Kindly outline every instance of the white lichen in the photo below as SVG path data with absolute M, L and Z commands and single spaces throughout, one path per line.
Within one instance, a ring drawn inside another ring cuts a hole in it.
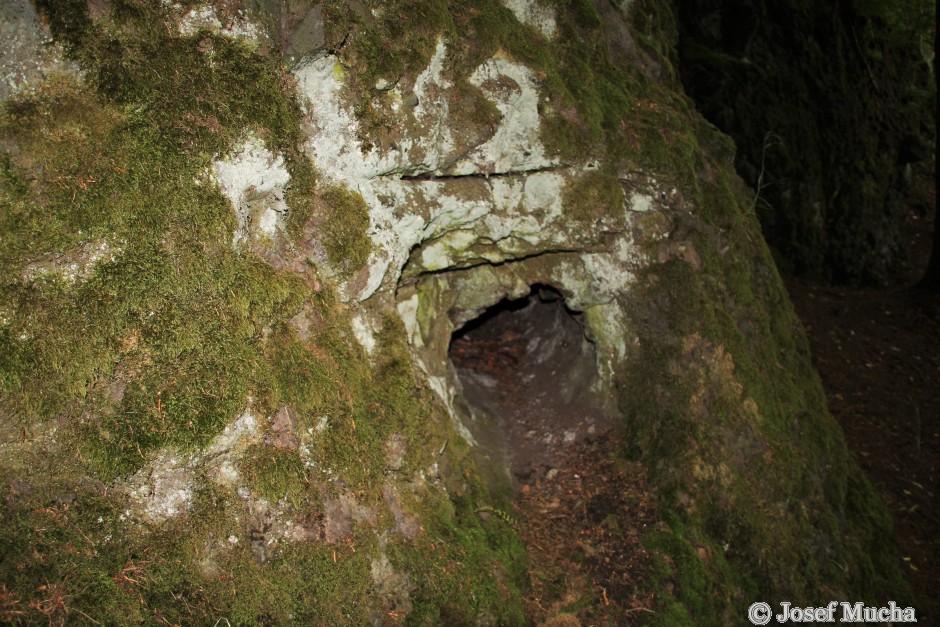
M 643 213 L 650 211 L 653 207 L 654 198 L 638 192 L 633 192 L 630 196 L 628 205 L 629 211 Z
M 417 320 L 418 309 L 420 300 L 418 294 L 414 294 L 408 298 L 397 301 L 397 310 L 405 328 L 405 333 L 410 345 L 419 348 L 424 348 L 424 343 L 419 328 Z
M 370 211 L 369 235 L 375 247 L 367 262 L 368 276 L 352 293 L 340 288 L 345 300 L 364 300 L 379 290 L 390 273 L 396 281 L 414 248 L 457 229 L 477 231 L 479 238 L 500 242 L 498 250 L 511 255 L 560 235 L 560 229 L 547 229 L 547 223 L 562 216 L 560 193 L 562 174 L 539 171 L 558 164 L 547 157 L 539 137 L 538 84 L 532 71 L 498 54 L 480 66 L 470 77 L 501 113 L 501 121 L 491 137 L 466 155 L 447 171 L 451 174 L 519 173 L 519 179 L 509 184 L 496 179 L 482 183 L 468 197 L 466 185 L 458 195 L 450 183 L 439 180 L 408 181 L 400 179 L 400 173 L 433 173 L 456 159 L 447 94 L 452 87 L 445 77 L 447 45 L 440 39 L 427 67 L 417 77 L 413 86 L 417 104 L 409 115 L 414 119 L 394 148 L 384 152 L 375 146 L 365 150 L 359 137 L 358 122 L 343 98 L 343 70 L 335 56 L 329 55 L 304 63 L 295 71 L 309 132 L 306 148 L 323 177 L 360 193 Z M 443 257 L 445 245 L 434 245 L 426 257 L 431 266 L 457 261 L 455 257 Z M 511 242 L 505 225 L 514 224 L 516 231 Z M 469 247 L 473 242 L 466 238 L 457 246 Z
M 491 173 L 522 172 L 555 166 L 558 162 L 547 157 L 540 138 L 540 117 L 538 112 L 539 88 L 533 72 L 528 68 L 501 55 L 497 54 L 477 68 L 469 77 L 469 81 L 480 89 L 493 103 L 501 114 L 501 121 L 492 138 L 474 150 L 454 168 L 455 173 L 464 174 L 475 172 Z
M 342 92 L 344 71 L 336 55 L 327 55 L 299 65 L 295 72 L 303 111 L 308 117 L 310 125 L 306 148 L 321 174 L 331 181 L 349 184 L 351 188 L 356 189 L 355 182 L 367 180 L 394 168 L 395 158 L 383 158 L 376 149 L 365 152 L 358 137 L 359 125 L 351 110 L 345 105 Z
M 242 485 L 242 480 L 236 464 L 237 456 L 251 444 L 260 441 L 261 431 L 258 419 L 248 407 L 233 422 L 225 426 L 222 432 L 209 445 L 201 457 L 205 461 L 209 478 L 221 485 L 236 487 Z
M 622 309 L 616 302 L 595 305 L 584 312 L 586 320 L 591 330 L 598 349 L 599 356 L 608 355 L 618 361 L 623 360 L 626 354 L 626 343 L 624 329 L 626 325 Z
M 510 9 L 518 20 L 522 23 L 533 27 L 537 29 L 547 38 L 553 38 L 557 32 L 557 27 L 554 13 L 550 7 L 544 5 L 538 0 L 502 0 L 503 5 Z
M 272 239 L 277 231 L 283 229 L 283 219 L 289 209 L 284 199 L 284 193 L 290 179 L 283 157 L 268 150 L 258 138 L 250 135 L 234 153 L 212 163 L 212 173 L 222 192 L 229 200 L 234 208 L 238 223 L 232 242 L 234 247 L 248 238 L 254 232 Z
M 61 44 L 54 42 L 50 31 L 41 21 L 32 3 L 28 0 L 4 0 L 5 10 L 0 10 L 0 41 L 4 42 L 0 54 L 0 102 L 39 84 L 48 77 L 56 73 L 67 73 L 81 81 L 82 74 L 76 62 L 67 60 Z
M 135 505 L 136 514 L 149 522 L 157 523 L 180 515 L 188 511 L 193 499 L 193 460 L 167 448 L 159 452 L 142 468 L 127 480 L 123 486 L 131 503 Z
M 205 4 L 191 9 L 181 17 L 178 23 L 178 32 L 185 37 L 191 37 L 202 31 L 208 31 L 234 39 L 246 40 L 256 42 L 261 39 L 261 32 L 257 26 L 245 17 L 241 10 L 224 25 L 219 17 L 216 8 L 210 4 Z
M 354 334 L 357 339 L 370 356 L 373 352 L 376 345 L 376 341 L 371 324 L 364 313 L 352 317 L 351 323 Z
M 464 250 L 474 242 L 478 241 L 478 235 L 472 231 L 464 230 L 455 230 L 447 233 L 430 245 L 426 246 L 422 251 L 422 264 L 426 269 L 431 271 L 444 269 L 453 265 L 455 261 L 450 253 Z
M 624 236 L 615 241 L 612 252 L 594 253 L 586 253 L 581 255 L 582 263 L 592 279 L 593 291 L 601 297 L 612 300 L 636 282 L 635 274 L 629 270 L 633 267 L 638 267 L 643 260 L 633 243 Z
M 171 449 L 161 449 L 136 473 L 119 484 L 134 506 L 128 513 L 129 517 L 135 517 L 155 523 L 179 516 L 187 512 L 191 504 L 194 488 L 196 468 L 205 468 L 210 479 L 216 483 L 236 489 L 243 487 L 242 480 L 235 463 L 238 454 L 250 444 L 260 440 L 260 430 L 257 419 L 250 410 L 246 409 L 214 439 L 205 450 L 197 454 L 183 454 Z
M 455 396 L 456 392 L 444 377 L 428 376 L 427 380 L 430 387 L 439 397 L 442 400 L 454 427 L 458 433 L 462 437 L 471 445 L 477 445 L 476 441 L 469 429 L 462 423 L 461 418 L 454 405 Z
M 103 239 L 86 242 L 77 247 L 61 252 L 48 253 L 39 257 L 26 266 L 22 273 L 23 281 L 32 282 L 48 275 L 56 275 L 69 284 L 74 284 L 85 280 L 91 276 L 98 264 L 113 261 L 123 253 L 126 242 L 122 241 L 112 242 Z
M 442 39 L 438 39 L 434 53 L 426 69 L 416 77 L 414 93 L 418 101 L 413 113 L 421 128 L 421 146 L 423 157 L 422 170 L 433 171 L 441 167 L 448 155 L 454 151 L 455 145 L 449 123 L 449 105 L 445 93 L 453 85 L 443 77 L 444 63 L 446 55 L 446 45 Z

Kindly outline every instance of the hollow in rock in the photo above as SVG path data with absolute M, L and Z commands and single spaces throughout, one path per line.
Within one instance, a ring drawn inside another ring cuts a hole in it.
M 493 426 L 487 438 L 492 449 L 501 451 L 517 489 L 551 475 L 567 452 L 582 444 L 588 444 L 606 435 L 612 422 L 596 396 L 597 364 L 594 343 L 588 338 L 581 315 L 567 308 L 562 296 L 552 288 L 536 286 L 527 298 L 502 301 L 454 333 L 449 352 L 464 391 L 464 397 L 476 415 Z

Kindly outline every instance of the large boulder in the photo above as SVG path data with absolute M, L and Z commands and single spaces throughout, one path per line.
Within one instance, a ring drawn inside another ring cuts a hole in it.
M 733 144 L 697 115 L 673 72 L 674 20 L 668 3 L 492 1 L 463 6 L 432 0 L 392 2 L 278 2 L 38 1 L 42 21 L 82 72 L 51 75 L 3 103 L 0 184 L 0 517 L 0 617 L 32 621 L 80 616 L 100 622 L 155 622 L 523 624 L 524 548 L 510 523 L 479 513 L 509 510 L 512 493 L 494 436 L 469 408 L 447 351 L 453 334 L 494 304 L 550 287 L 581 320 L 594 357 L 591 393 L 612 416 L 623 447 L 614 452 L 644 464 L 655 490 L 662 523 L 641 532 L 656 561 L 642 585 L 657 596 L 656 620 L 666 624 L 740 623 L 754 600 L 812 605 L 849 597 L 877 606 L 906 598 L 888 516 L 850 456 L 825 403 L 803 336 L 763 239 L 746 189 L 731 169 Z

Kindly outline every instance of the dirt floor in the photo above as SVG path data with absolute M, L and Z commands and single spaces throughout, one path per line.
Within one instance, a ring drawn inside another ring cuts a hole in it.
M 918 599 L 917 617 L 920 624 L 940 624 L 940 512 L 935 501 L 940 488 L 940 295 L 913 288 L 925 270 L 930 255 L 933 217 L 936 213 L 935 178 L 922 172 L 911 198 L 904 239 L 910 261 L 898 270 L 890 286 L 883 288 L 822 287 L 792 282 L 787 287 L 809 337 L 815 365 L 823 381 L 831 413 L 842 425 L 849 447 L 893 515 L 898 540 L 914 592 Z
M 617 459 L 610 417 L 588 392 L 597 374 L 592 344 L 585 341 L 582 328 L 556 295 L 537 290 L 542 295 L 502 307 L 456 337 L 449 351 L 474 412 L 488 413 L 509 445 L 504 453 L 516 493 L 514 517 L 520 537 L 528 548 L 531 587 L 526 596 L 526 612 L 532 624 L 565 625 L 627 625 L 640 622 L 653 600 L 637 591 L 638 583 L 650 557 L 639 541 L 644 530 L 656 520 L 652 497 L 647 492 L 642 468 Z

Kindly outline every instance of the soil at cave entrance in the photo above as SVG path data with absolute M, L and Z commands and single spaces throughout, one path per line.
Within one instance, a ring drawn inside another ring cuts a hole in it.
M 645 529 L 657 521 L 652 498 L 647 492 L 642 468 L 617 458 L 611 418 L 588 392 L 597 375 L 592 343 L 585 340 L 583 329 L 555 293 L 537 289 L 538 296 L 509 304 L 481 318 L 455 337 L 450 352 L 468 400 L 476 410 L 492 416 L 501 430 L 516 493 L 514 518 L 529 555 L 531 587 L 526 596 L 527 616 L 536 624 L 555 618 L 554 625 L 573 624 L 559 617 L 575 617 L 586 625 L 623 625 L 642 622 L 654 600 L 639 585 L 651 557 L 639 543 Z
M 468 325 L 456 335 L 449 351 L 463 387 L 464 396 L 478 415 L 482 414 L 498 428 L 506 445 L 503 454 L 508 462 L 516 489 L 552 472 L 563 452 L 576 444 L 593 442 L 606 436 L 613 422 L 590 390 L 596 382 L 596 362 L 593 344 L 586 339 L 581 324 L 554 291 L 537 288 L 528 299 L 502 303 Z

